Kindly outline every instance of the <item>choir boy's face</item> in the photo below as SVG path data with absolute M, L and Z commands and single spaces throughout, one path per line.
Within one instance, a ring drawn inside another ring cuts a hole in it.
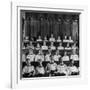
M 26 37 L 26 39 L 29 39 L 29 37 Z
M 40 47 L 39 43 L 38 45 L 37 43 L 37 47 Z
M 67 39 L 67 36 L 65 36 L 65 39 Z
M 65 52 L 64 55 L 65 57 L 67 54 L 67 52 Z
M 67 47 L 69 47 L 69 43 L 67 43 Z
M 52 39 L 53 38 L 53 34 L 51 34 Z
M 69 36 L 69 40 L 71 40 L 71 36 Z
M 39 39 L 41 39 L 41 36 L 39 36 Z
M 62 43 L 58 44 L 61 46 L 62 46 Z
M 58 40 L 60 40 L 60 36 L 58 36 Z
M 47 37 L 45 35 L 44 40 L 47 40 Z
M 46 42 L 44 42 L 43 45 L 46 46 Z

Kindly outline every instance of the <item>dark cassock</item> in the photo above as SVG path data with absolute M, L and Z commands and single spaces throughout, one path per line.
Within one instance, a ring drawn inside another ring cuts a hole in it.
M 71 34 L 71 24 L 69 19 L 68 19 L 64 21 L 63 24 L 62 31 L 63 29 L 62 33 L 63 31 L 63 38 L 66 34 L 66 36 L 70 36 Z
M 52 19 L 51 17 L 49 20 L 49 32 L 51 36 L 51 33 L 54 33 L 54 29 L 53 26 L 54 28 L 54 23 Z
M 33 30 L 34 34 L 34 37 L 37 38 L 38 34 L 37 36 L 39 29 L 39 24 L 38 26 L 39 22 L 37 19 L 34 19 L 34 32 Z
M 58 36 L 60 36 L 62 40 L 63 35 L 62 30 L 62 20 L 60 20 L 62 19 L 58 20 L 59 29 L 58 34 Z
M 31 37 L 30 36 L 30 22 L 29 18 L 25 20 L 25 36 Z
M 25 20 L 22 16 L 22 30 L 24 31 Z
M 26 26 L 26 23 L 24 18 L 22 18 L 22 29 L 23 39 L 24 39 L 26 34 L 25 30 Z
M 72 38 L 75 42 L 78 38 L 78 21 L 76 20 L 72 22 Z
M 45 19 L 42 17 L 41 16 L 40 23 L 40 27 L 41 37 L 43 38 L 44 37 L 46 33 L 45 28 Z
M 21 27 L 22 30 L 23 38 L 25 38 L 25 12 L 22 11 L 21 14 L 21 21 L 22 29 Z
M 60 20 L 56 21 L 55 19 L 54 24 L 54 35 L 56 39 L 58 36 L 62 36 L 61 25 L 61 21 Z
M 59 26 L 57 21 L 55 19 L 54 22 L 54 28 L 53 33 L 55 38 L 57 38 L 59 31 Z
M 39 23 L 37 19 L 34 17 L 32 17 L 31 20 L 31 37 L 37 38 L 38 31 L 39 29 L 38 23 Z
M 45 21 L 45 35 L 43 36 L 48 36 L 49 38 L 49 20 L 47 19 L 45 19 L 44 23 Z
M 30 33 L 31 31 L 30 36 L 33 37 L 34 37 L 34 21 L 33 17 L 31 17 L 30 22 Z
M 37 38 L 40 34 L 40 21 L 41 20 L 37 19 L 36 24 L 37 30 L 36 28 L 37 32 Z

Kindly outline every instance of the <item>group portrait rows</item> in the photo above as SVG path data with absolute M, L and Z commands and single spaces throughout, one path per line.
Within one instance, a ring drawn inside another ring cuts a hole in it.
M 22 58 L 21 63 L 22 63 L 21 66 L 21 74 L 22 72 L 21 76 L 24 78 L 39 77 L 43 77 L 60 76 L 66 76 L 79 75 L 80 71 L 79 58 L 79 43 L 78 41 L 74 41 L 71 36 L 67 36 L 66 34 L 62 40 L 60 36 L 57 36 L 57 38 L 54 37 L 53 32 L 49 38 L 46 37 L 48 36 L 46 36 L 43 38 L 41 38 L 40 34 L 36 40 L 34 40 L 34 38 L 29 39 L 29 37 L 25 37 L 22 42 L 21 49 L 22 51 L 21 60 Z

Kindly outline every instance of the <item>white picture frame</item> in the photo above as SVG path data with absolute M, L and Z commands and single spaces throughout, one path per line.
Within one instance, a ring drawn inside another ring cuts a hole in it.
M 86 43 L 87 27 L 87 8 L 84 6 L 73 6 L 69 5 L 71 6 L 61 5 L 59 6 L 51 4 L 49 5 L 44 5 L 46 4 L 42 5 L 42 3 L 40 6 L 36 5 L 36 4 L 32 6 L 30 3 L 13 2 L 11 4 L 11 47 L 12 45 L 11 50 L 11 54 L 12 52 L 11 59 L 11 75 L 12 73 L 11 78 L 11 87 L 13 88 L 17 88 L 21 87 L 19 88 L 28 87 L 41 87 L 54 86 L 67 85 L 86 84 L 87 82 L 87 56 L 86 52 L 87 48 L 86 45 L 87 41 Z M 26 10 L 33 10 L 50 11 L 67 12 L 77 12 L 81 13 L 80 16 L 80 61 L 81 59 L 80 64 L 81 67 L 80 68 L 81 72 L 79 77 L 67 77 L 53 78 L 49 77 L 51 78 L 45 78 L 41 79 L 41 78 L 30 79 L 26 80 L 28 79 L 20 79 L 20 11 L 21 9 Z

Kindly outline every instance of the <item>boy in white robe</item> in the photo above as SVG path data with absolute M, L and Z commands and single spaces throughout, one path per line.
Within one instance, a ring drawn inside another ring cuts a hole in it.
M 38 54 L 35 56 L 35 61 L 38 62 L 39 62 L 40 59 L 43 63 L 44 59 L 44 56 L 42 52 L 42 50 L 39 50 Z
M 64 52 L 64 56 L 62 57 L 62 61 L 69 61 L 69 55 L 68 57 L 67 52 Z
M 63 76 L 64 75 L 68 75 L 67 68 L 67 67 L 63 62 L 62 60 L 57 66 L 57 75 Z
M 23 77 L 31 77 L 35 75 L 35 70 L 34 66 L 30 65 L 32 64 L 28 62 L 28 58 L 27 61 L 27 65 L 24 66 L 22 72 Z
M 79 68 L 74 65 L 74 62 L 73 59 L 68 67 L 69 75 L 78 75 L 79 73 Z
M 53 43 L 52 41 L 50 47 L 51 50 L 55 50 L 56 48 Z
M 42 40 L 40 35 L 37 40 L 37 42 L 41 42 Z
M 68 41 L 66 34 L 63 40 L 64 44 L 66 42 L 68 42 Z
M 57 50 L 56 53 L 53 58 L 55 60 L 53 61 L 59 62 L 59 60 L 61 56 L 59 53 L 59 50 Z
M 29 53 L 26 58 L 29 59 L 29 62 L 34 62 L 35 60 L 35 53 L 34 55 L 33 50 L 29 50 Z
M 45 43 L 46 42 L 48 41 L 46 35 L 44 38 Z
M 61 42 L 61 39 L 59 35 L 57 41 L 57 42 Z
M 39 43 L 37 43 L 37 45 L 35 49 L 38 50 L 42 49 L 41 48 Z
M 59 50 L 64 50 L 64 46 L 63 48 L 62 43 L 59 43 L 59 46 L 56 48 Z
M 54 39 L 53 34 L 51 34 L 51 36 L 49 40 L 51 42 L 55 42 L 55 37 Z
M 36 68 L 36 75 L 41 77 L 42 76 L 45 74 L 45 70 L 42 64 L 41 59 L 39 63 L 39 64 Z
M 71 50 L 71 46 L 70 48 L 69 43 L 67 43 L 67 47 L 66 45 L 65 50 Z
M 69 43 L 73 43 L 74 42 L 71 37 L 70 35 L 69 37 L 68 43 L 69 41 Z
M 48 46 L 47 46 L 45 41 L 44 40 L 43 46 L 40 48 L 43 50 L 48 50 Z
M 57 65 L 54 61 L 53 56 L 51 56 L 51 62 L 47 64 L 46 69 L 46 70 L 49 75 L 50 76 L 54 76 L 55 73 L 57 68 Z

